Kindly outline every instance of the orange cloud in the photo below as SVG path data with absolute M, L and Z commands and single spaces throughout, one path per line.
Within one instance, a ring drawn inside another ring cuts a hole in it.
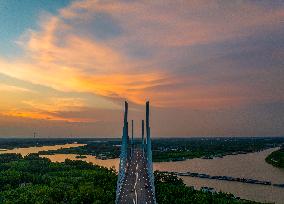
M 134 102 L 139 104 L 143 104 L 148 97 L 148 93 L 144 91 L 146 88 L 166 83 L 164 80 L 166 76 L 161 73 L 143 73 L 139 74 L 113 74 L 92 76 L 88 77 L 89 76 L 83 76 L 78 79 L 78 86 L 82 90 L 91 91 L 103 96 L 112 97 L 126 98 Z
M 61 117 L 50 114 L 45 113 L 33 112 L 28 112 L 18 111 L 12 112 L 14 111 L 10 111 L 5 113 L 0 113 L 4 116 L 14 117 L 25 118 L 35 119 L 44 120 L 64 121 L 67 122 L 93 122 L 95 121 L 83 120 L 85 119 L 68 118 L 68 119 Z
M 78 98 L 65 98 L 61 97 L 63 98 L 49 98 L 48 103 L 49 104 L 41 104 L 35 103 L 31 100 L 22 101 L 24 102 L 24 103 L 39 109 L 44 110 L 51 111 L 49 112 L 56 111 L 61 110 L 61 111 L 65 110 L 66 107 L 73 107 L 73 109 L 76 107 L 81 108 L 79 107 L 84 107 L 85 104 L 84 99 Z
M 149 99 L 153 105 L 169 112 L 168 117 L 161 114 L 155 121 L 162 121 L 160 129 L 165 131 L 163 119 L 169 118 L 183 134 L 188 134 L 188 124 L 193 124 L 199 116 L 200 131 L 211 132 L 203 126 L 204 117 L 195 115 L 194 120 L 187 121 L 192 109 L 203 110 L 207 113 L 217 109 L 222 110 L 254 104 L 283 101 L 283 77 L 282 70 L 278 69 L 282 49 L 272 49 L 260 56 L 258 51 L 267 50 L 267 44 L 276 44 L 271 34 L 275 31 L 279 32 L 284 13 L 283 7 L 267 7 L 253 1 L 175 1 L 104 1 L 82 0 L 73 2 L 53 15 L 49 14 L 40 20 L 38 29 L 28 30 L 18 40 L 24 51 L 24 55 L 14 60 L 0 59 L 0 115 L 9 118 L 42 120 L 68 122 L 94 122 L 105 119 L 105 124 L 99 128 L 98 134 L 110 130 L 109 123 L 115 126 L 112 118 L 118 118 L 120 106 L 116 104 L 117 100 L 126 99 L 139 106 Z M 178 115 L 184 115 L 180 120 L 175 120 Z M 259 34 L 263 34 L 258 40 L 254 41 Z M 184 127 L 179 128 L 179 123 L 184 123 Z M 10 79 L 3 80 L 2 74 Z M 214 117 L 208 121 L 218 121 Z M 90 136 L 90 128 L 85 130 Z M 273 61 L 269 56 L 272 52 Z
M 243 104 L 258 97 L 239 94 L 239 88 L 234 84 L 225 88 L 218 84 L 213 84 L 206 86 L 201 86 L 203 77 L 187 74 L 183 76 L 179 72 L 179 56 L 174 56 L 177 48 L 189 47 L 185 52 L 191 53 L 191 46 L 220 42 L 249 35 L 262 27 L 266 29 L 272 29 L 273 25 L 277 26 L 284 13 L 283 9 L 267 10 L 263 7 L 250 3 L 229 3 L 225 5 L 211 1 L 195 1 L 166 4 L 160 1 L 152 2 L 110 2 L 86 0 L 84 1 L 76 1 L 69 6 L 60 10 L 58 15 L 49 15 L 40 23 L 40 30 L 29 30 L 20 41 L 26 52 L 25 57 L 12 62 L 0 58 L 0 72 L 16 78 L 26 80 L 33 83 L 47 86 L 62 91 L 95 93 L 108 101 L 108 98 L 125 98 L 138 104 L 144 103 L 145 99 L 150 98 L 154 105 L 166 107 L 175 105 L 195 108 L 220 107 Z M 43 111 L 55 112 L 60 109 L 69 110 L 68 107 L 77 108 L 76 104 L 70 104 L 65 101 L 50 102 L 50 100 L 30 101 L 25 98 L 21 104 Z M 121 34 L 108 39 L 100 39 L 96 36 L 91 36 L 98 29 L 102 29 L 115 23 L 121 30 Z M 208 57 L 201 53 L 193 53 L 190 59 L 193 64 L 187 65 L 189 71 L 193 65 L 204 61 Z M 114 20 L 100 27 L 91 29 L 95 20 L 104 15 Z M 146 52 L 146 57 L 135 56 L 135 45 Z M 170 87 L 170 85 L 177 88 L 170 91 L 164 91 L 156 87 Z M 188 81 L 194 81 L 192 87 L 188 87 Z M 86 106 L 83 98 L 79 107 Z M 168 62 L 174 66 L 164 66 Z M 229 63 L 224 66 L 231 66 Z

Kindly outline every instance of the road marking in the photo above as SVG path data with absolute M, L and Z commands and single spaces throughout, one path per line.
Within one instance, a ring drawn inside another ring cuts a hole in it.
M 136 172 L 136 178 L 134 186 L 134 190 L 136 188 L 138 176 L 138 172 Z
M 136 204 L 137 202 L 137 193 L 135 189 L 135 194 Z

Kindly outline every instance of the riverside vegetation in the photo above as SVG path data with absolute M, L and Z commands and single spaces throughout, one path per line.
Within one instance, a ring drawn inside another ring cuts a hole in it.
M 76 161 L 66 160 L 62 163 L 54 163 L 46 158 L 42 158 L 37 154 L 33 154 L 23 157 L 19 154 L 2 154 L 0 157 L 0 203 L 9 204 L 21 204 L 36 203 L 41 204 L 68 203 L 72 204 L 109 203 L 114 203 L 117 175 L 114 169 L 109 169 L 95 165 L 82 161 Z M 237 199 L 233 195 L 222 193 L 212 193 L 199 191 L 185 185 L 181 179 L 173 175 L 166 175 L 160 172 L 155 172 L 155 181 L 157 202 L 162 204 L 165 203 L 195 203 L 199 204 L 220 203 L 244 203 L 251 204 L 256 202 Z
M 267 156 L 266 161 L 267 163 L 271 164 L 276 167 L 283 168 L 284 168 L 284 145 L 282 145 L 282 147 L 278 150 L 273 152 L 269 155 Z
M 214 157 L 220 157 L 232 154 L 242 154 L 259 151 L 278 146 L 284 143 L 284 138 L 277 137 L 273 138 L 247 137 L 242 138 L 188 138 L 184 139 L 180 138 L 174 139 L 152 139 L 153 162 L 168 161 L 178 161 L 187 159 L 198 158 L 212 159 Z M 39 152 L 39 154 L 68 154 L 91 155 L 106 158 L 118 158 L 120 153 L 120 140 L 95 140 L 87 141 L 81 140 L 81 142 L 85 142 L 86 146 L 68 148 L 56 150 L 52 150 Z M 136 140 L 135 143 L 139 143 L 141 141 Z

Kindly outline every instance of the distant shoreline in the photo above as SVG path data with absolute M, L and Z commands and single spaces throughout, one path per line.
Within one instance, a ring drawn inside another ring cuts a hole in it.
M 246 178 L 242 178 L 227 176 L 213 176 L 206 174 L 202 173 L 190 172 L 174 172 L 164 171 L 161 173 L 170 174 L 171 174 L 179 176 L 184 176 L 195 177 L 205 179 L 219 180 L 226 181 L 236 182 L 252 184 L 257 185 L 266 185 L 273 186 L 281 188 L 284 188 L 284 183 L 282 184 L 274 184 L 270 181 L 263 181 L 255 179 Z

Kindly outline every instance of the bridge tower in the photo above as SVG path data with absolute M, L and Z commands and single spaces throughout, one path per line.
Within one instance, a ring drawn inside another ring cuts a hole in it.
M 124 180 L 127 167 L 127 161 L 129 157 L 130 147 L 129 149 L 129 144 L 128 125 L 128 104 L 126 101 L 125 103 L 124 122 L 122 138 L 122 143 L 121 147 L 120 160 L 119 168 L 117 185 L 116 196 L 116 202 L 119 196 Z
M 147 101 L 146 104 L 146 152 L 147 168 L 147 172 L 149 177 L 152 190 L 154 199 L 155 198 L 155 194 L 154 177 L 153 171 L 152 156 L 152 149 L 150 133 L 149 116 L 150 112 L 149 105 L 149 101 Z
M 145 154 L 145 149 L 144 145 L 145 141 L 144 136 L 144 120 L 142 120 L 142 136 L 141 141 L 142 139 L 141 143 L 141 147 L 143 151 L 143 157 L 145 155 L 144 152 Z
M 131 132 L 131 138 L 129 138 L 128 129 L 128 104 L 126 101 L 125 104 L 124 121 L 122 139 L 118 177 L 116 195 L 116 199 L 115 203 L 118 204 L 134 203 L 135 204 L 145 204 L 147 203 L 152 204 L 156 203 L 155 195 L 155 191 L 153 169 L 152 159 L 151 140 L 150 133 L 149 116 L 150 112 L 149 107 L 149 100 L 146 104 L 146 128 L 144 125 L 144 120 L 142 120 L 142 145 L 134 145 L 133 120 L 131 122 L 132 131 Z M 144 127 L 146 130 L 146 140 L 145 142 L 144 135 Z
M 131 157 L 133 155 L 134 147 L 134 122 L 135 121 L 131 120 Z

